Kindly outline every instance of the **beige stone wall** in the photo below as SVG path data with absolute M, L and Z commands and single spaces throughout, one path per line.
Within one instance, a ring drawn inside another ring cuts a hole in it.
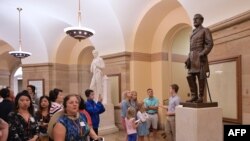
M 1 88 L 1 87 L 6 86 L 10 86 L 10 75 L 9 71 L 5 70 L 0 70 L 0 90 Z
M 120 53 L 104 56 L 103 57 L 106 67 L 105 66 L 104 74 L 109 75 L 120 74 L 121 76 L 121 92 L 125 90 L 129 90 L 130 88 L 130 82 L 131 84 L 130 77 L 130 62 L 131 54 L 126 52 L 121 52 L 123 53 Z
M 213 49 L 209 56 L 209 60 L 216 60 L 224 58 L 229 58 L 233 56 L 241 56 L 241 67 L 242 89 L 241 87 L 242 95 L 242 108 L 242 123 L 245 124 L 249 124 L 250 122 L 250 96 L 249 92 L 250 84 L 250 67 L 249 63 L 250 57 L 250 43 L 249 45 L 250 37 L 250 11 L 247 12 L 242 14 L 212 26 L 209 28 L 211 29 L 214 41 L 215 44 Z
M 90 72 L 90 65 L 84 64 L 74 65 L 76 64 L 69 65 L 67 64 L 50 63 L 46 64 L 37 64 L 23 65 L 23 89 L 26 89 L 27 84 L 29 80 L 44 79 L 45 93 L 46 95 L 49 94 L 49 90 L 55 88 L 59 88 L 63 90 L 65 94 L 80 94 L 84 97 L 84 92 L 89 86 L 91 81 L 92 75 Z M 104 74 L 108 75 L 121 74 L 121 92 L 125 90 L 130 88 L 130 77 L 129 73 L 130 68 L 129 63 L 130 54 L 128 53 L 116 54 L 111 55 L 107 56 L 104 56 L 104 60 L 106 65 L 104 72 Z
M 22 66 L 23 70 L 23 89 L 26 89 L 27 83 L 28 85 L 28 80 L 44 79 L 44 94 L 48 95 L 50 90 L 54 88 L 59 88 L 63 90 L 66 94 L 69 93 L 69 72 L 68 65 L 67 65 L 47 63 L 45 64 L 38 64 L 24 65 Z

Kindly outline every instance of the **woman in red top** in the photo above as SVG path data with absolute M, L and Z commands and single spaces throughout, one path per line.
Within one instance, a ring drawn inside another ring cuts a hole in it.
M 79 97 L 80 101 L 79 106 L 79 112 L 83 113 L 86 117 L 87 119 L 87 123 L 88 123 L 91 128 L 92 126 L 92 122 L 91 118 L 89 114 L 85 109 L 85 103 L 84 99 L 80 96 Z

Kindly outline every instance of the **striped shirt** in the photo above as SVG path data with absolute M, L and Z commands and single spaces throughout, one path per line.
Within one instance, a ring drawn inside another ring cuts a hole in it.
M 55 102 L 52 102 L 50 109 L 50 117 L 51 117 L 57 112 L 63 110 L 63 105 L 59 104 Z

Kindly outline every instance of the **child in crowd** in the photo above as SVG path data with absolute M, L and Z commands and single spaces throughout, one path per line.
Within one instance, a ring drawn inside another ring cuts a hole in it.
M 135 121 L 136 111 L 134 107 L 129 107 L 127 111 L 127 114 L 125 119 L 126 129 L 127 129 L 128 141 L 137 141 L 137 130 L 136 130 L 139 124 L 140 123 Z
M 145 107 L 143 102 L 139 102 L 141 103 L 138 103 L 138 107 L 137 118 L 139 121 L 138 130 L 137 128 L 138 137 L 139 137 L 138 141 L 144 141 L 144 137 L 146 136 L 149 137 L 148 134 L 149 136 L 149 131 L 147 127 L 147 123 L 146 121 L 148 118 L 148 114 L 146 112 Z

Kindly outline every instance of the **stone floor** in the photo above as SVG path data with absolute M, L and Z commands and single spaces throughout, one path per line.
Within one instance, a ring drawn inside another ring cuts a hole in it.
M 125 141 L 126 135 L 127 134 L 123 131 L 118 131 L 120 132 L 117 132 L 113 134 L 106 135 L 102 136 L 105 138 L 105 141 Z M 150 141 L 165 141 L 167 140 L 162 138 L 164 137 L 161 137 L 161 133 L 163 133 L 162 129 L 161 131 L 160 129 L 157 133 L 157 138 L 155 139 L 154 140 L 153 135 L 151 132 L 150 137 Z M 146 137 L 144 140 L 144 141 L 148 141 Z

